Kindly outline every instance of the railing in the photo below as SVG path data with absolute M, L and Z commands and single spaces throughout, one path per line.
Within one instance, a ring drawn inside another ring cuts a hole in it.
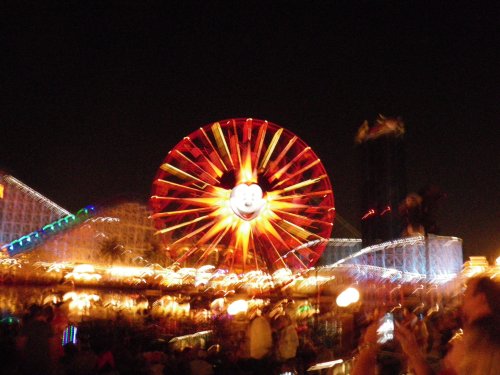
M 463 262 L 462 240 L 456 237 L 429 235 L 400 239 L 371 246 L 363 249 L 331 265 L 331 267 L 337 266 L 348 265 L 371 266 L 383 269 L 393 270 L 405 273 L 422 275 L 428 278 L 433 278 L 448 277 L 460 273 Z
M 4 245 L 0 249 L 0 251 L 6 253 L 11 257 L 30 250 L 37 246 L 45 240 L 46 240 L 48 236 L 58 233 L 63 230 L 65 230 L 86 219 L 94 212 L 95 208 L 92 206 L 88 206 L 78 211 L 76 214 L 70 214 L 51 223 L 46 225 L 42 228 L 21 237 Z

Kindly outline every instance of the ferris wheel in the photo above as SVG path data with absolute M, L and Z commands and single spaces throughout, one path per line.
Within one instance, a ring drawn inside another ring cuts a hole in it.
M 293 271 L 306 269 L 312 266 L 321 255 L 326 245 L 325 239 L 330 237 L 335 216 L 334 197 L 330 181 L 321 162 L 312 149 L 293 133 L 271 122 L 254 119 L 230 119 L 206 125 L 187 136 L 170 151 L 161 165 L 153 182 L 151 202 L 157 234 L 162 237 L 171 258 L 179 264 L 191 266 L 213 265 L 219 269 L 239 273 L 254 270 L 273 272 L 283 268 Z

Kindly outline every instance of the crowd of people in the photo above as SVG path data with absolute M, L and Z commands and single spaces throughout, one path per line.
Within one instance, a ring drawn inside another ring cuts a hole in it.
M 468 280 L 460 309 L 418 311 L 402 307 L 390 310 L 394 319 L 394 336 L 384 343 L 380 342 L 381 317 L 386 315 L 387 309 L 382 307 L 373 311 L 363 311 L 364 322 L 355 326 L 366 326 L 363 332 L 358 331 L 359 347 L 347 355 L 315 337 L 314 327 L 300 326 L 284 311 L 272 317 L 267 311 L 255 310 L 239 331 L 222 334 L 214 334 L 210 341 L 174 347 L 154 334 L 149 335 L 120 320 L 81 322 L 75 340 L 60 341 L 64 330 L 70 323 L 56 306 L 31 306 L 17 322 L 14 318 L 1 324 L 0 341 L 1 373 L 16 375 L 90 375 L 97 374 L 120 375 L 134 374 L 155 375 L 216 375 L 221 374 L 254 375 L 306 374 L 310 366 L 342 357 L 353 365 L 342 368 L 343 373 L 361 375 L 384 374 L 444 375 L 487 375 L 500 374 L 500 334 L 499 330 L 500 294 L 499 284 L 486 276 Z M 329 374 L 340 373 L 331 368 Z
M 380 323 L 379 318 L 385 314 L 383 310 L 378 313 L 363 335 L 352 371 L 352 375 L 399 374 L 430 375 L 495 375 L 500 374 L 500 288 L 499 283 L 488 277 L 475 277 L 468 281 L 463 297 L 460 319 L 453 320 L 449 318 L 442 323 L 452 323 L 452 329 L 447 332 L 457 332 L 453 336 L 441 341 L 444 349 L 434 357 L 438 361 L 432 362 L 432 348 L 429 348 L 428 332 L 424 333 L 413 324 L 414 320 L 403 317 L 395 322 L 395 335 L 394 340 L 382 344 L 378 338 Z M 392 366 L 383 363 L 383 352 L 390 350 L 399 360 Z M 440 340 L 444 337 L 436 335 Z
M 92 375 L 96 374 L 119 375 L 135 374 L 152 375 L 175 374 L 181 375 L 254 374 L 280 374 L 282 369 L 288 369 L 292 372 L 296 366 L 295 359 L 299 343 L 299 337 L 290 317 L 284 314 L 272 319 L 261 314 L 261 310 L 255 312 L 242 337 L 238 339 L 220 343 L 206 342 L 174 347 L 153 332 L 145 330 L 144 324 L 140 329 L 129 322 L 117 320 L 93 321 L 79 322 L 78 334 L 66 341 L 62 340 L 63 332 L 71 324 L 57 306 L 45 305 L 31 305 L 24 315 L 19 319 L 12 317 L 10 321 L 0 324 L 0 359 L 2 363 L 1 374 L 10 375 Z

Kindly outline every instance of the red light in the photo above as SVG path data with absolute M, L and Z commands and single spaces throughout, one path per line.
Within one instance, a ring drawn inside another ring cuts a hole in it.
M 375 215 L 376 211 L 373 209 L 369 209 L 371 210 L 368 210 L 366 214 L 360 219 L 365 220 Z
M 382 216 L 387 213 L 390 213 L 392 211 L 390 206 L 386 206 L 382 212 L 381 211 L 380 216 Z

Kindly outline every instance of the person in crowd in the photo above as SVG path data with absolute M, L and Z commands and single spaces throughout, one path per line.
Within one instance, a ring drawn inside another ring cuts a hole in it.
M 238 360 L 237 353 L 232 350 L 225 350 L 219 355 L 215 361 L 214 372 L 215 375 L 227 375 L 225 374 L 239 375 L 243 373 L 238 364 Z
M 202 349 L 198 349 L 194 354 L 194 358 L 189 362 L 190 375 L 214 375 L 214 370 L 212 365 L 207 359 L 208 356 L 206 351 Z
M 296 328 L 295 328 L 289 315 L 285 314 L 277 317 L 276 322 L 277 331 L 276 338 L 277 339 L 276 346 L 276 357 L 278 364 L 284 372 L 295 369 L 295 358 L 297 353 L 297 349 L 299 345 L 299 339 Z
M 26 318 L 17 341 L 17 346 L 20 353 L 20 373 L 28 375 L 48 375 L 52 374 L 54 370 L 52 361 L 51 348 L 51 340 L 53 336 L 53 332 L 48 320 L 51 319 L 50 312 L 37 305 L 33 305 L 30 309 L 30 313 Z
M 469 280 L 464 296 L 462 308 L 464 319 L 464 348 L 466 353 L 461 362 L 457 364 L 459 374 L 476 375 L 476 374 L 491 375 L 500 373 L 500 283 L 494 281 L 488 277 L 477 277 Z
M 96 365 L 96 370 L 97 374 L 113 375 L 118 373 L 116 367 L 114 355 L 112 351 L 110 342 L 107 341 L 110 339 L 103 336 L 101 337 L 96 337 L 92 344 L 92 347 L 97 356 Z
M 58 373 L 66 375 L 73 374 L 78 374 L 77 358 L 78 356 L 78 347 L 73 343 L 71 342 L 64 345 L 63 350 L 63 355 L 59 361 L 60 367 Z
M 251 316 L 251 320 L 246 330 L 245 337 L 246 357 L 243 361 L 242 367 L 249 370 L 253 374 L 264 374 L 267 368 L 268 371 L 270 365 L 273 345 L 272 330 L 269 320 L 263 315 L 261 309 L 256 309 Z
M 7 317 L 0 320 L 0 354 L 1 372 L 6 375 L 17 374 L 17 368 L 18 362 L 16 347 L 16 338 L 18 334 L 20 326 L 20 322 L 17 317 L 8 315 Z
M 64 372 L 65 375 L 93 375 L 96 373 L 97 363 L 97 355 L 91 350 L 90 346 L 86 340 L 80 338 L 77 347 L 76 353 L 74 353 L 74 358 L 71 358 L 69 367 L 69 371 Z

